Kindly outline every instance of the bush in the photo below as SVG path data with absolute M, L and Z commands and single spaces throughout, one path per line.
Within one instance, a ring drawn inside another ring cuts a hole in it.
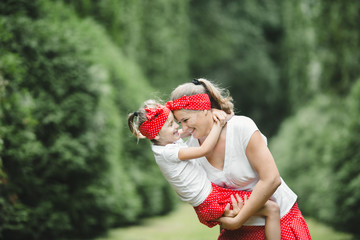
M 344 132 L 343 136 L 339 136 L 336 142 L 332 147 L 333 159 L 336 160 L 332 169 L 334 173 L 334 191 L 335 213 L 332 222 L 341 229 L 360 235 L 360 231 L 357 224 L 360 220 L 360 211 L 358 207 L 360 204 L 360 195 L 358 189 L 360 182 L 360 168 L 359 164 L 360 160 L 360 155 L 359 151 L 360 141 L 358 134 L 360 131 L 360 80 L 354 85 L 350 94 L 347 98 L 345 103 L 346 109 L 342 117 L 346 119 L 345 125 L 343 126 Z
M 188 1 L 182 1 L 172 0 L 164 1 L 160 0 L 142 1 L 116 0 L 90 1 L 79 1 L 63 0 L 69 5 L 74 7 L 79 15 L 83 17 L 90 17 L 94 19 L 106 29 L 107 33 L 122 50 L 126 56 L 139 64 L 147 78 L 151 86 L 160 90 L 157 94 L 161 94 L 161 98 L 168 98 L 167 92 L 169 92 L 179 84 L 190 80 L 188 69 L 189 49 L 189 16 L 188 11 L 189 5 Z
M 124 153 L 130 145 L 129 132 L 126 125 L 127 112 L 132 111 L 146 98 L 150 97 L 152 90 L 136 65 L 125 58 L 107 36 L 104 30 L 91 20 L 80 20 L 73 12 L 60 3 L 42 1 L 38 20 L 20 15 L 1 17 L 0 21 L 1 43 L 0 69 L 1 91 L 1 135 L 4 146 L 0 148 L 2 162 L 1 175 L 2 185 L 0 203 L 2 209 L 0 233 L 5 239 L 52 239 L 89 238 L 103 232 L 111 226 L 133 223 L 142 215 L 159 214 L 170 210 L 173 206 L 167 199 L 173 196 L 169 186 L 160 175 L 149 149 L 145 151 L 135 142 L 131 144 L 132 154 Z M 137 164 L 148 164 L 149 168 L 135 169 Z M 140 162 L 133 165 L 128 164 L 135 159 Z M 135 173 L 142 177 L 132 180 Z M 145 152 L 140 159 L 138 152 Z M 149 204 L 149 199 L 157 204 Z
M 322 0 L 311 2 L 305 0 L 301 1 L 293 0 L 295 1 L 282 1 L 282 19 L 284 34 L 282 46 L 282 52 L 284 60 L 284 65 L 282 73 L 287 80 L 289 94 L 290 108 L 294 111 L 305 104 L 320 92 L 331 93 L 335 93 L 346 97 L 360 73 L 357 63 L 360 57 L 359 45 L 360 35 L 358 35 L 360 2 L 356 1 L 347 2 L 339 0 L 331 1 Z
M 329 154 L 331 154 L 331 146 L 341 132 L 338 126 L 342 126 L 342 120 L 337 112 L 342 108 L 336 102 L 327 96 L 321 96 L 317 98 L 308 106 L 298 111 L 296 115 L 286 121 L 282 126 L 277 136 L 271 142 L 270 147 L 279 168 L 280 173 L 289 186 L 297 193 L 299 197 L 298 202 L 304 214 L 314 216 L 324 221 L 329 219 L 333 214 L 334 207 L 332 186 L 333 188 L 333 173 L 331 168 L 333 159 Z
M 360 202 L 360 197 L 356 189 L 359 183 L 360 168 L 357 166 L 360 159 L 358 152 L 359 140 L 355 133 L 359 131 L 359 117 L 360 81 L 358 81 L 350 95 L 345 100 L 332 96 L 318 96 L 308 105 L 300 110 L 283 124 L 279 133 L 271 142 L 270 147 L 277 163 L 282 176 L 287 183 L 298 195 L 299 206 L 305 215 L 309 215 L 329 224 L 336 228 L 356 234 L 360 233 L 355 223 L 360 221 L 357 207 Z

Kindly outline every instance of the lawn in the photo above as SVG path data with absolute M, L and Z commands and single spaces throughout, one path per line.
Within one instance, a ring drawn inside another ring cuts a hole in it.
M 209 228 L 199 222 L 195 213 L 191 206 L 186 204 L 180 204 L 177 210 L 168 215 L 161 217 L 155 217 L 143 220 L 140 225 L 123 228 L 119 228 L 109 231 L 107 235 L 96 240 L 166 240 L 182 240 L 186 239 L 193 240 L 206 240 L 217 239 L 219 232 L 219 227 Z M 311 235 L 313 240 L 348 240 L 352 239 L 350 235 L 343 233 L 336 232 L 332 229 L 312 219 L 307 219 L 307 221 Z

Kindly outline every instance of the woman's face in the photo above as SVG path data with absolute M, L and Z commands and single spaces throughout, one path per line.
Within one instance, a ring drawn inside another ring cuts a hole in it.
M 191 110 L 186 110 L 182 109 L 180 110 L 176 110 L 173 112 L 175 117 L 180 124 L 181 124 L 182 128 L 183 131 L 192 134 L 194 138 L 199 139 L 207 136 L 209 133 L 213 124 L 212 115 L 211 111 Z

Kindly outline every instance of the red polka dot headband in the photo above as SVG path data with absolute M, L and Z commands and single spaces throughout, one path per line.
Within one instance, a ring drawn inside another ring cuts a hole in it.
M 210 110 L 211 108 L 211 103 L 208 95 L 206 94 L 198 94 L 196 95 L 188 96 L 184 96 L 180 98 L 166 103 L 166 107 L 167 107 L 171 110 L 189 109 L 190 110 Z
M 143 135 L 150 140 L 155 138 L 158 133 L 159 132 L 166 121 L 170 112 L 170 109 L 159 104 L 157 104 L 156 108 L 147 108 L 143 109 L 148 113 L 146 115 L 147 119 L 145 122 L 140 125 L 139 129 L 141 134 Z

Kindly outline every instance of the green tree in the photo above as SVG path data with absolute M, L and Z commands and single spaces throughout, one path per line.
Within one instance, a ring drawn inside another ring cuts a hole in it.
M 134 0 L 74 1 L 66 0 L 67 4 L 74 6 L 81 17 L 91 17 L 104 26 L 112 40 L 123 50 L 125 56 L 137 62 L 146 76 L 151 85 L 158 90 L 157 95 L 167 100 L 169 92 L 179 84 L 189 80 L 188 62 L 189 56 L 189 28 L 188 1 L 183 1 L 171 0 L 167 1 L 159 0 Z
M 105 30 L 91 19 L 80 20 L 72 10 L 60 2 L 40 1 L 35 4 L 38 13 L 35 18 L 29 17 L 25 11 L 2 15 L 0 19 L 1 43 L 0 71 L 1 87 L 1 189 L 0 204 L 3 210 L 0 216 L 1 226 L 1 236 L 7 239 L 50 239 L 87 238 L 102 233 L 111 226 L 133 223 L 142 215 L 160 214 L 173 209 L 173 194 L 154 162 L 149 149 L 144 151 L 144 145 L 136 145 L 136 139 L 130 138 L 126 123 L 127 113 L 132 109 L 136 109 L 143 100 L 151 96 L 152 89 L 135 63 L 125 58 L 119 49 L 106 34 Z M 135 159 L 140 162 L 132 165 L 128 163 Z M 147 168 L 139 168 L 139 165 L 147 165 Z M 140 157 L 136 152 L 145 152 Z M 134 179 L 137 174 L 142 177 Z
M 359 75 L 358 63 L 360 58 L 359 51 L 354 50 L 359 48 L 359 34 L 357 30 L 359 26 L 359 15 L 360 3 L 356 1 L 334 1 L 330 2 L 326 1 L 282 1 L 282 20 L 284 28 L 283 52 L 284 58 L 284 77 L 289 81 L 289 97 L 291 108 L 294 111 L 320 92 L 327 93 L 333 93 L 344 96 L 346 96 Z
M 274 1 L 209 1 L 191 1 L 190 15 L 191 19 L 191 51 L 190 65 L 192 75 L 196 77 L 204 77 L 219 83 L 220 85 L 229 89 L 234 99 L 237 114 L 250 116 L 257 122 L 264 133 L 269 136 L 275 133 L 279 124 L 286 114 L 288 106 L 283 96 L 287 86 L 283 83 L 279 73 L 280 53 L 279 45 L 282 35 L 279 12 L 280 10 Z

